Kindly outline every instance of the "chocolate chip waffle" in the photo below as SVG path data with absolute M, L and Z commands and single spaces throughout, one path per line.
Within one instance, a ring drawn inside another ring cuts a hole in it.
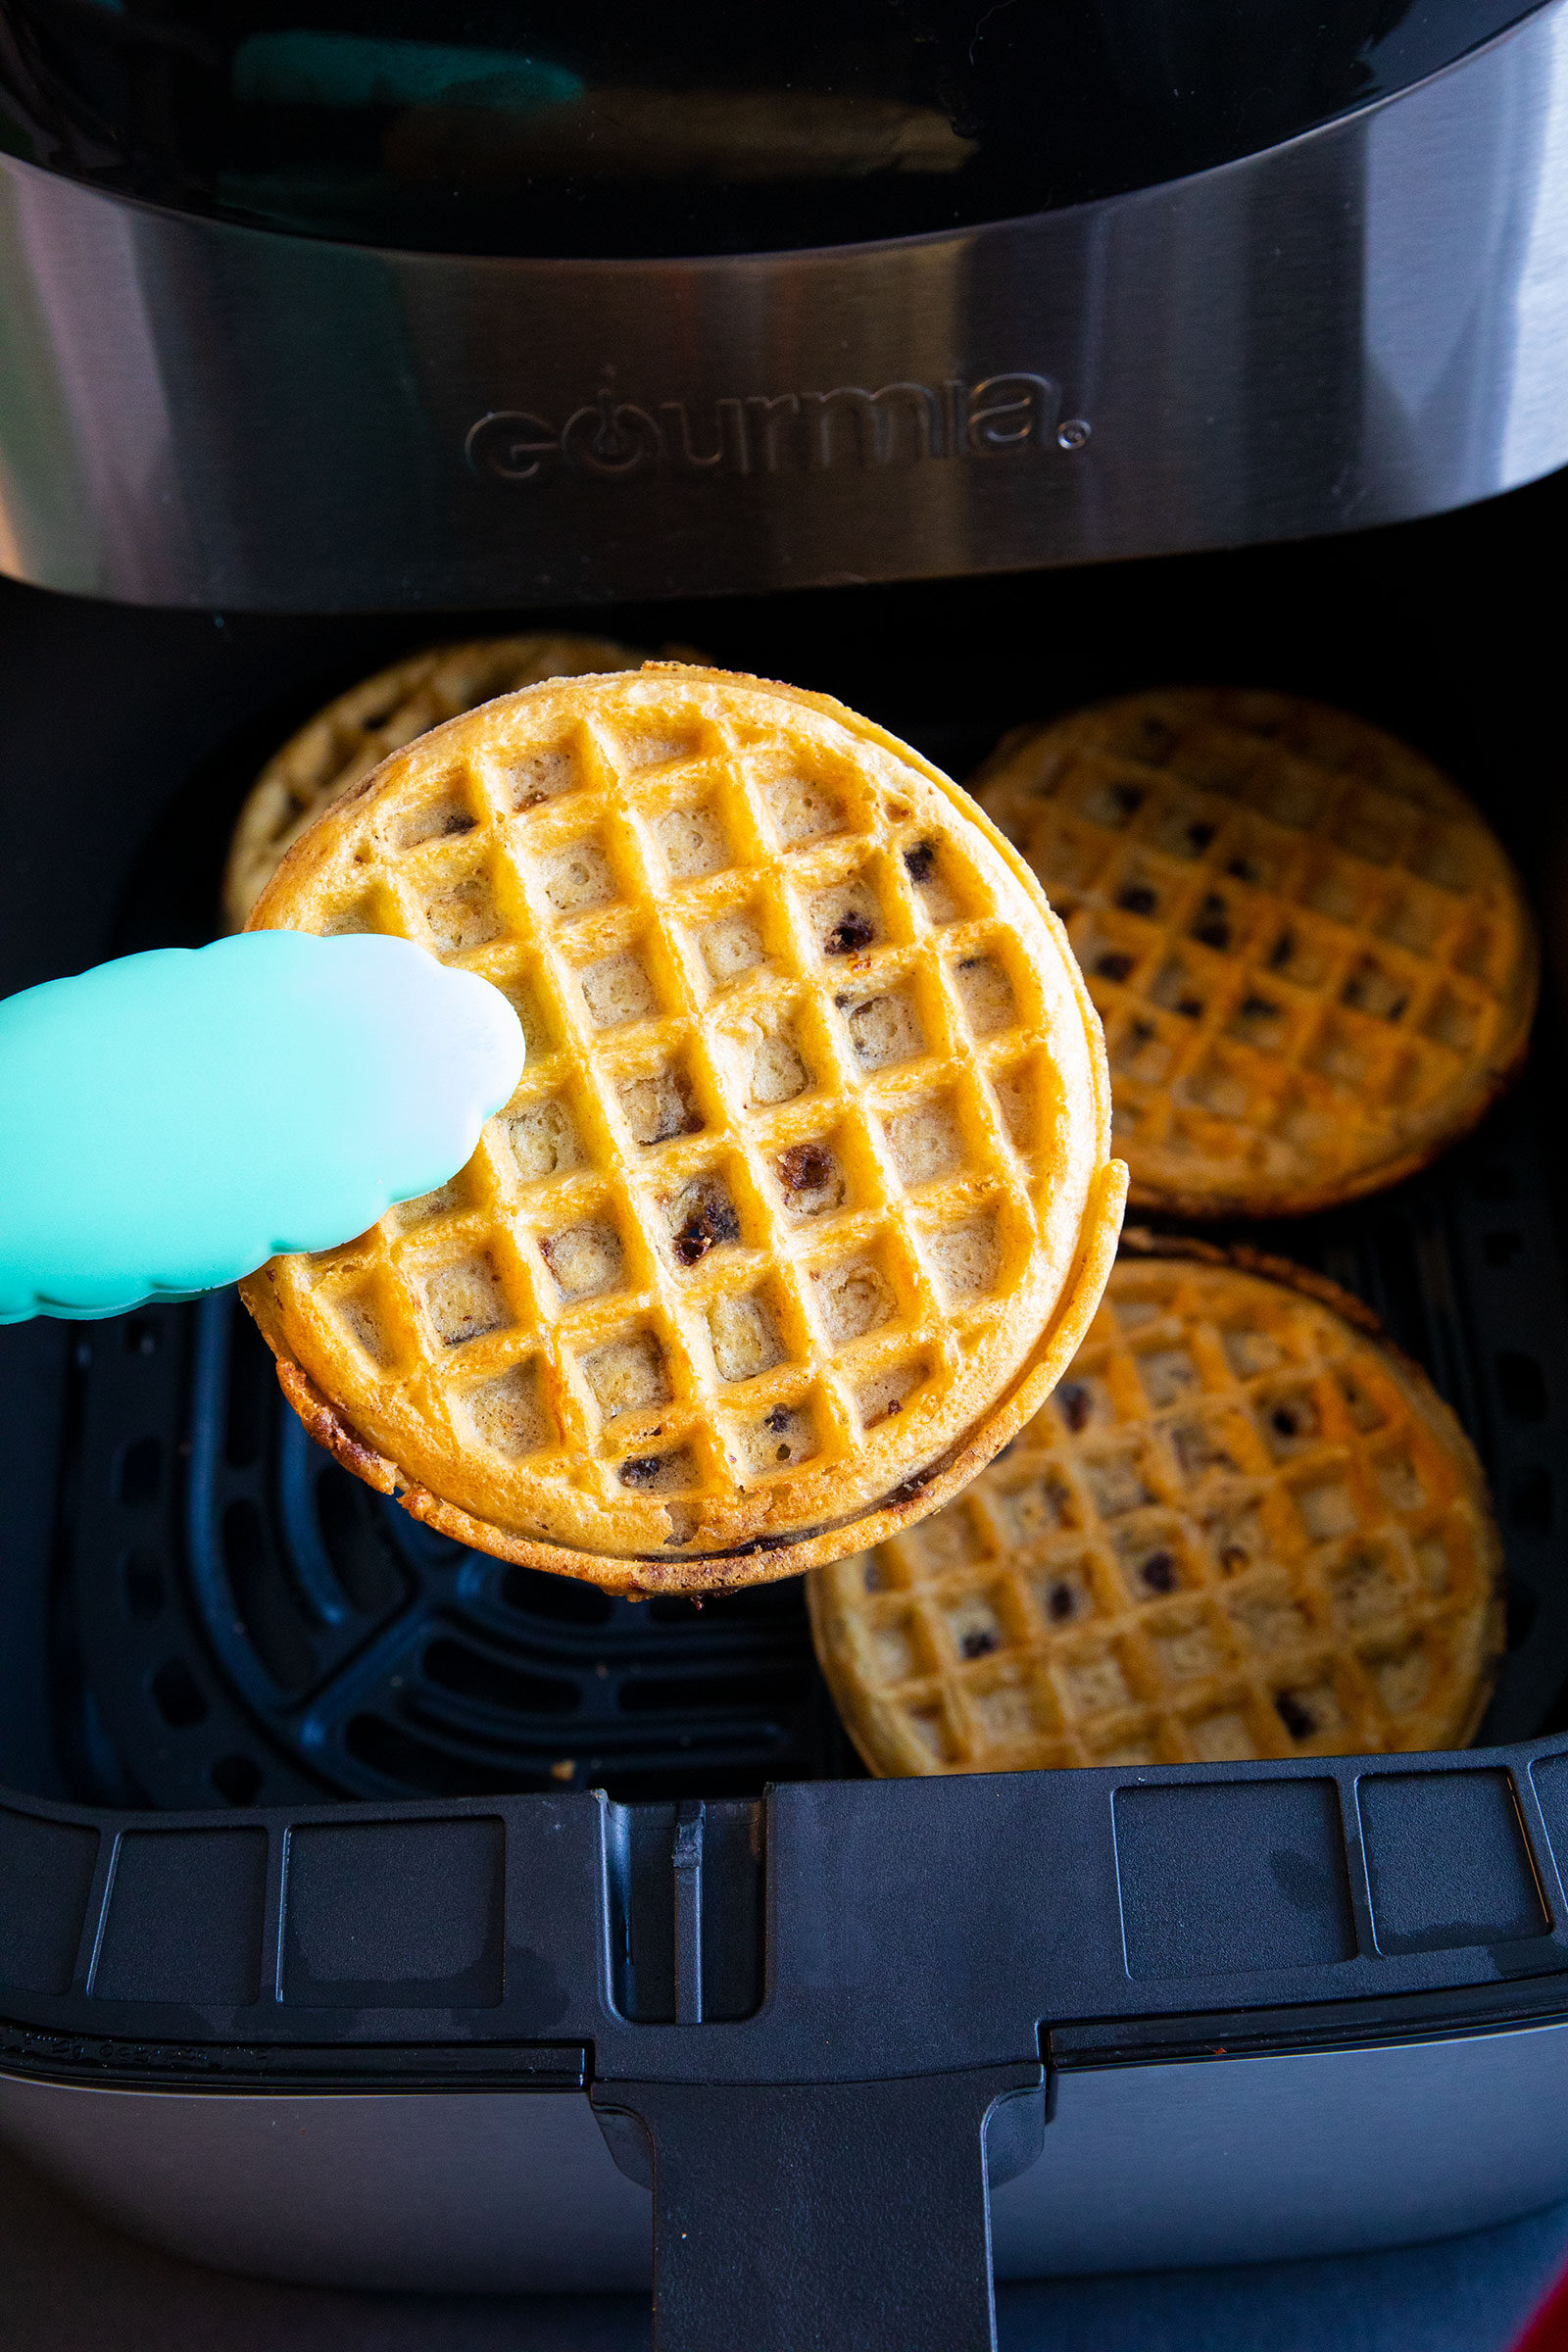
M 808 1590 L 816 1650 L 846 1725 L 872 1771 L 889 1775 L 1414 1750 L 1464 1743 L 1478 1725 L 1500 1647 L 1501 1548 L 1470 1442 L 1421 1372 L 1380 1341 L 1368 1311 L 1330 1286 L 1271 1259 L 1128 1235 L 1156 1253 L 1120 1256 L 1085 1345 L 1049 1403 L 964 1494 L 919 1526 L 810 1577 Z
M 424 649 L 380 671 L 338 697 L 288 741 L 267 764 L 240 809 L 221 886 L 221 906 L 229 930 L 239 930 L 287 851 L 321 811 L 390 755 L 431 727 L 501 694 L 555 676 L 635 667 L 646 656 L 608 640 L 588 636 L 533 634 Z
M 1539 970 L 1534 927 L 1510 862 L 1475 808 L 1430 761 L 1366 722 L 1304 701 L 1269 693 L 1180 688 L 1129 696 L 1008 737 L 971 784 L 989 814 L 1028 858 L 1065 922 L 1106 1031 L 1115 1104 L 1114 1140 L 1129 1163 L 1133 1201 L 1189 1216 L 1298 1213 L 1381 1188 L 1411 1172 L 1476 1121 L 1525 1054 Z
M 790 1573 L 907 1523 L 955 1493 L 1039 1406 L 1088 1326 L 1113 1252 L 1126 1175 L 1107 1158 L 1108 1094 L 1100 1029 L 1062 933 L 1027 868 L 936 768 L 827 698 L 696 668 L 653 664 L 640 672 L 539 684 L 427 733 L 329 809 L 295 846 L 250 918 L 255 926 L 398 931 L 501 987 L 518 1009 L 530 1049 L 522 1084 L 460 1177 L 341 1250 L 275 1260 L 243 1287 L 301 1416 L 345 1463 L 432 1524 L 499 1555 L 633 1591 L 721 1587 Z

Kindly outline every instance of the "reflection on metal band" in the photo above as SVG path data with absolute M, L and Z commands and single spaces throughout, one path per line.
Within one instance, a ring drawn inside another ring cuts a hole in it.
M 1278 147 L 1189 178 L 1072 209 L 880 245 L 685 261 L 556 262 L 392 252 L 250 229 L 141 206 L 0 157 L 0 564 L 24 579 L 137 601 L 293 609 L 522 606 L 974 572 L 1321 533 L 1429 513 L 1490 495 L 1568 460 L 1568 0 L 1551 0 L 1521 24 L 1426 82 Z

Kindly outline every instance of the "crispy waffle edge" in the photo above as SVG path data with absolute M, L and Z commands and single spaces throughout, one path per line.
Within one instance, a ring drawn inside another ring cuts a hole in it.
M 418 693 L 451 660 L 513 649 L 569 644 L 601 654 L 622 652 L 627 667 L 636 667 L 644 657 L 639 650 L 594 634 L 560 631 L 526 631 L 467 639 L 438 641 L 418 648 L 360 679 L 324 703 L 275 750 L 250 785 L 235 815 L 220 887 L 219 902 L 225 928 L 232 933 L 247 928 L 249 914 L 281 861 L 275 852 L 280 830 L 286 836 L 309 807 L 298 805 L 297 765 L 315 731 L 338 723 L 373 733 L 356 713 L 389 700 L 394 710 Z M 317 816 L 340 797 L 335 778 L 304 788 L 318 802 Z M 250 888 L 254 870 L 265 860 L 271 870 L 258 889 Z M 283 810 L 281 829 L 276 819 L 280 805 Z

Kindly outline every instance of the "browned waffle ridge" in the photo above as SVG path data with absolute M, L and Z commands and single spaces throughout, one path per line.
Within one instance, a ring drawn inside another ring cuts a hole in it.
M 221 888 L 222 911 L 229 930 L 239 931 L 287 851 L 321 811 L 390 755 L 433 726 L 499 695 L 555 676 L 636 667 L 646 654 L 594 635 L 534 633 L 426 647 L 393 663 L 335 698 L 280 748 L 262 770 L 236 820 Z
M 1186 1217 L 1299 1213 L 1379 1189 L 1411 1172 L 1474 1123 L 1523 1058 L 1536 1001 L 1539 963 L 1534 924 L 1507 857 L 1474 807 L 1429 760 L 1368 722 L 1298 698 L 1257 691 L 1183 688 L 1133 694 L 1009 736 L 971 783 L 988 813 L 1028 858 L 1065 922 L 1105 1028 L 1115 1102 L 1114 1142 L 1129 1163 L 1133 1201 Z
M 816 1649 L 844 1720 L 871 1770 L 891 1775 L 1418 1750 L 1465 1743 L 1481 1719 L 1501 1645 L 1501 1549 L 1475 1451 L 1424 1374 L 1381 1340 L 1369 1311 L 1326 1282 L 1269 1258 L 1129 1233 L 1088 1338 L 1051 1401 L 962 1495 L 919 1526 L 810 1577 L 808 1590 Z
M 548 681 L 451 721 L 395 755 L 302 836 L 253 913 L 253 926 L 398 931 L 501 986 L 518 1008 L 530 1048 L 522 1083 L 461 1176 L 338 1251 L 275 1260 L 243 1287 L 301 1415 L 349 1466 L 432 1523 L 492 1552 L 626 1590 L 704 1589 L 788 1574 L 917 1518 L 958 1488 L 1037 1408 L 1087 1328 L 1111 1259 L 1126 1179 L 1107 1155 L 1108 1091 L 1099 1025 L 1062 933 L 1028 869 L 947 778 L 893 738 L 822 696 L 698 668 L 655 663 L 638 672 Z

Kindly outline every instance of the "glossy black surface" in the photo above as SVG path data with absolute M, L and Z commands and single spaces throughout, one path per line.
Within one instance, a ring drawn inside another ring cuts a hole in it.
M 280 12 L 245 0 L 8 0 L 0 13 L 0 144 L 38 163 L 164 205 L 332 238 L 448 252 L 578 256 L 682 255 L 828 246 L 1009 218 L 1151 184 L 1264 148 L 1432 73 L 1531 11 L 1527 0 L 807 0 L 739 9 L 720 0 L 664 10 L 507 0 L 445 9 L 395 1 Z

